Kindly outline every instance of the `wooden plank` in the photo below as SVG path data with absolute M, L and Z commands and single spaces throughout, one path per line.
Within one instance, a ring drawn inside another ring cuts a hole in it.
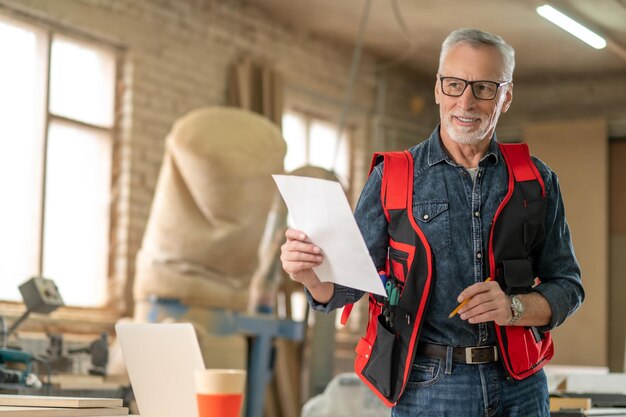
M 89 382 L 91 383 L 95 381 L 98 382 L 104 382 L 104 377 L 95 375 L 71 374 L 57 374 L 50 376 L 50 382 L 54 384 L 56 383 L 73 382 L 71 383 L 82 382 Z
M 0 417 L 101 417 L 128 416 L 128 408 L 122 407 L 98 408 L 61 408 L 39 407 L 27 407 L 5 406 L 0 406 Z
M 116 380 L 111 377 L 104 378 L 101 376 L 86 375 L 66 374 L 60 374 L 56 375 L 52 375 L 50 379 L 51 383 L 63 390 L 116 390 L 121 389 L 123 385 L 129 385 L 128 378 L 124 382 L 120 379 Z
M 23 395 L 0 395 L 0 406 L 9 406 L 44 407 L 86 408 L 107 407 L 121 407 L 123 403 L 122 399 L 114 398 L 94 398 L 47 396 Z
M 570 398 L 566 397 L 550 397 L 550 410 L 551 412 L 563 410 L 570 410 L 574 409 L 579 410 L 587 410 L 591 409 L 591 398 L 584 398 L 574 397 Z
M 122 385 L 118 383 L 114 382 L 70 382 L 66 382 L 52 384 L 62 390 L 88 390 L 113 391 L 122 389 Z

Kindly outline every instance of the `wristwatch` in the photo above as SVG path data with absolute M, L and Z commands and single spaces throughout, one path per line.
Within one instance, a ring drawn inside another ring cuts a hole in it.
M 525 312 L 525 306 L 520 298 L 516 295 L 510 297 L 510 306 L 512 314 L 512 318 L 507 325 L 513 325 L 522 318 Z

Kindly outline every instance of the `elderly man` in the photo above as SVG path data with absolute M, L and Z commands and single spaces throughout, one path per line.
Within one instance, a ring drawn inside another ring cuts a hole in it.
M 543 365 L 554 355 L 549 331 L 564 322 L 583 302 L 584 293 L 566 219 L 557 177 L 543 162 L 529 156 L 526 145 L 500 145 L 494 132 L 500 115 L 509 109 L 513 96 L 514 50 L 501 37 L 473 29 L 454 30 L 443 42 L 435 85 L 435 99 L 440 111 L 440 124 L 427 140 L 402 154 L 379 156 L 358 202 L 355 216 L 373 260 L 386 283 L 401 294 L 398 301 L 370 296 L 370 323 L 365 337 L 358 343 L 355 369 L 367 385 L 388 405 L 393 407 L 392 416 L 549 416 L 548 395 Z M 281 258 L 284 270 L 306 287 L 311 305 L 318 311 L 328 311 L 357 301 L 363 293 L 320 280 L 312 269 L 323 261 L 322 251 L 302 231 L 287 230 Z M 452 314 L 459 303 L 464 303 L 457 314 Z M 412 172 L 413 182 L 404 180 Z

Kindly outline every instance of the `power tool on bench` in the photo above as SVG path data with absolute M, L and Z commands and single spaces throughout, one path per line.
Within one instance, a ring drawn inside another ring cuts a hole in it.
M 32 370 L 32 363 L 33 357 L 30 353 L 14 349 L 4 348 L 0 348 L 0 383 L 7 383 L 26 384 L 26 381 Z
M 32 363 L 34 358 L 32 354 L 18 349 L 7 347 L 7 341 L 9 337 L 28 316 L 31 313 L 47 314 L 64 305 L 63 301 L 54 282 L 52 280 L 37 276 L 31 278 L 19 286 L 20 291 L 27 309 L 8 329 L 4 318 L 0 316 L 0 383 L 8 383 L 27 384 L 28 378 L 32 370 Z

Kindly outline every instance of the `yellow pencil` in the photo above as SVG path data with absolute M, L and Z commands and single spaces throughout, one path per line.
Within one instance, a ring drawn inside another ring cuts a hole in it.
M 462 302 L 450 313 L 449 318 L 451 318 L 458 313 L 459 310 L 468 303 L 471 299 L 472 298 L 467 298 Z M 487 282 L 492 280 L 491 279 L 493 278 L 489 277 L 483 282 Z

